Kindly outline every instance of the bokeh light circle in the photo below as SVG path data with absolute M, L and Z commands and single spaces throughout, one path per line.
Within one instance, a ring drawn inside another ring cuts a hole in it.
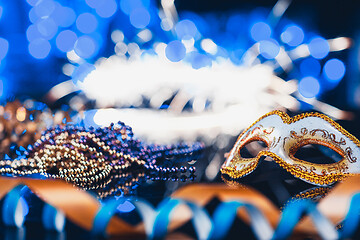
M 257 42 L 263 40 L 269 39 L 271 36 L 272 31 L 270 26 L 267 23 L 263 22 L 256 22 L 251 28 L 250 33 L 253 40 Z
M 167 58 L 171 61 L 174 62 L 178 62 L 182 60 L 186 55 L 186 49 L 182 42 L 181 42 L 177 40 L 173 40 L 175 41 L 170 42 L 165 49 L 165 53 Z
M 42 38 L 38 38 L 30 42 L 28 46 L 28 50 L 31 56 L 32 56 L 37 59 L 42 59 L 46 58 L 49 54 L 51 49 L 51 45 L 50 44 L 47 40 Z
M 74 50 L 77 55 L 83 58 L 90 58 L 94 56 L 96 54 L 97 50 L 98 47 L 96 42 L 92 37 L 88 36 L 80 36 L 75 43 Z
M 36 15 L 40 18 L 50 16 L 53 12 L 55 9 L 55 2 L 52 0 L 40 0 L 42 1 L 38 1 L 36 5 L 34 6 Z
M 36 13 L 35 10 L 35 8 L 31 8 L 28 15 L 29 16 L 29 20 L 33 23 L 35 23 L 39 18 Z
M 30 6 L 34 6 L 40 1 L 38 0 L 26 0 L 26 1 Z
M 64 7 L 59 4 L 58 4 L 53 14 L 51 15 L 57 25 L 61 27 L 69 27 L 74 23 L 76 19 L 76 15 L 75 11 L 71 8 L 67 7 Z
M 9 46 L 9 44 L 7 40 L 3 38 L 0 37 L 0 61 L 4 59 L 6 56 L 8 52 Z
M 49 17 L 42 19 L 37 22 L 36 25 L 40 34 L 42 35 L 42 37 L 48 40 L 52 39 L 56 34 L 58 30 L 58 27 L 53 19 Z
M 298 90 L 301 95 L 306 98 L 311 98 L 315 97 L 319 94 L 320 90 L 320 85 L 319 81 L 315 78 L 310 76 L 302 78 L 299 82 L 298 89 Z
M 100 6 L 96 7 L 96 12 L 100 17 L 104 18 L 108 18 L 112 16 L 116 13 L 117 9 L 117 4 L 115 0 L 104 0 Z
M 150 22 L 150 14 L 145 8 L 142 7 L 138 8 L 137 8 L 130 12 L 130 21 L 133 26 L 140 29 L 145 28 Z
M 38 38 L 41 38 L 41 35 L 36 25 L 32 24 L 33 25 L 30 25 L 26 31 L 26 36 L 28 41 L 30 42 Z
M 325 58 L 328 54 L 330 50 L 330 47 L 326 39 L 325 39 L 321 37 L 316 37 L 312 39 L 308 45 L 310 55 L 317 59 L 321 59 Z
M 210 57 L 204 54 L 201 54 L 196 52 L 192 55 L 191 62 L 192 68 L 197 69 L 199 69 L 205 67 L 211 67 L 212 65 L 212 61 Z
M 194 22 L 190 20 L 186 19 L 180 21 L 176 24 L 175 29 L 177 35 L 179 39 L 182 39 L 187 40 L 195 37 L 197 33 L 197 28 Z
M 5 83 L 7 79 L 1 78 L 0 79 L 0 98 L 4 96 L 6 94 L 3 94 L 7 91 L 4 89 L 6 89 L 4 85 L 6 85 L 3 83 Z
M 56 40 L 56 45 L 59 50 L 63 52 L 68 52 L 72 50 L 73 50 L 75 42 L 76 42 L 77 38 L 77 37 L 76 33 L 70 30 L 65 30 L 61 32 L 60 32 L 57 37 Z
M 281 35 L 281 41 L 293 47 L 300 45 L 304 40 L 304 36 L 305 37 L 303 30 L 298 26 L 293 24 L 285 27 L 285 29 Z
M 86 4 L 90 7 L 95 9 L 99 7 L 103 4 L 102 1 L 96 0 L 85 0 Z
M 346 69 L 344 64 L 341 60 L 337 59 L 329 59 L 325 64 L 323 69 L 323 73 L 327 80 L 331 82 L 337 83 L 338 82 L 344 77 Z
M 28 41 L 30 42 L 36 39 L 41 38 L 42 38 L 42 36 L 40 32 L 38 30 L 37 26 L 33 24 L 31 25 L 30 25 L 26 31 L 26 36 Z
M 125 14 L 130 15 L 130 14 L 134 9 L 139 8 L 143 8 L 141 7 L 148 8 L 149 8 L 150 4 L 150 0 L 121 0 L 120 3 L 120 8 Z
M 259 42 L 259 49 L 260 53 L 264 58 L 269 59 L 274 59 L 278 55 L 280 51 L 280 47 L 277 41 L 273 40 L 274 39 L 271 39 L 267 40 L 263 40 Z
M 94 32 L 97 28 L 98 24 L 98 21 L 94 15 L 90 13 L 84 13 L 79 15 L 76 21 L 76 26 L 80 32 L 87 34 Z

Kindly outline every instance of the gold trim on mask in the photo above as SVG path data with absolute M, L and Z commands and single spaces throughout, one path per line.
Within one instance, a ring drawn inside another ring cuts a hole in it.
M 227 166 L 223 165 L 220 171 L 225 174 L 234 179 L 240 178 L 254 171 L 258 165 L 260 157 L 265 156 L 270 157 L 279 165 L 294 176 L 309 182 L 319 185 L 328 185 L 344 179 L 349 176 L 356 175 L 353 173 L 349 173 L 348 168 L 349 164 L 356 162 L 357 158 L 353 155 L 353 151 L 350 146 L 345 149 L 340 148 L 340 145 L 346 145 L 346 140 L 342 137 L 338 138 L 332 133 L 324 129 L 315 129 L 309 130 L 304 126 L 300 132 L 290 131 L 290 136 L 281 136 L 277 139 L 271 140 L 268 135 L 275 129 L 266 127 L 263 130 L 261 125 L 249 131 L 253 126 L 266 117 L 273 115 L 278 115 L 282 120 L 284 124 L 291 124 L 308 117 L 315 117 L 323 119 L 354 143 L 360 149 L 360 141 L 330 118 L 325 115 L 318 113 L 304 113 L 291 117 L 287 114 L 281 111 L 276 110 L 266 114 L 253 123 L 251 126 L 241 133 L 232 151 L 234 151 L 232 155 L 230 154 L 226 162 L 230 162 Z M 298 159 L 294 155 L 299 148 L 308 144 L 317 144 L 325 146 L 331 149 L 341 155 L 343 159 L 336 163 L 328 164 L 315 164 Z M 276 154 L 270 151 L 260 151 L 255 158 L 244 158 L 240 156 L 240 149 L 248 143 L 252 141 L 260 140 L 266 143 L 268 147 L 275 147 L 280 141 L 281 138 L 283 142 L 282 148 L 288 155 L 288 157 L 296 164 L 290 164 Z M 258 131 L 256 136 L 251 137 L 245 141 L 245 139 L 256 131 Z M 235 164 L 241 162 L 240 170 Z

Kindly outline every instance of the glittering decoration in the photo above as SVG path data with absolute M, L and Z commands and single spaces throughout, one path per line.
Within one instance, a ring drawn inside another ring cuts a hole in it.
M 0 155 L 3 160 L 6 154 L 11 157 L 15 157 L 21 152 L 25 151 L 25 147 L 34 142 L 41 137 L 40 133 L 49 127 L 58 124 L 65 124 L 65 122 L 71 121 L 71 110 L 58 110 L 54 111 L 47 107 L 45 104 L 31 100 L 27 100 L 23 102 L 16 100 L 0 106 Z
M 47 129 L 37 141 L 25 151 L 16 160 L 6 160 L 0 161 L 0 173 L 19 176 L 36 174 L 40 174 L 47 177 L 64 179 L 65 181 L 73 183 L 86 189 L 96 189 L 104 186 L 104 183 L 108 183 L 110 178 L 122 178 L 124 187 L 132 186 L 134 181 L 145 174 L 151 175 L 156 174 L 153 178 L 160 177 L 169 178 L 173 177 L 178 178 L 187 173 L 191 175 L 195 173 L 195 168 L 183 166 L 179 167 L 175 166 L 177 162 L 186 160 L 191 161 L 197 158 L 196 155 L 201 152 L 204 147 L 202 143 L 196 143 L 189 145 L 182 143 L 174 145 L 158 145 L 152 144 L 148 145 L 133 137 L 133 133 L 131 128 L 120 121 L 118 124 L 111 124 L 109 127 L 86 130 L 85 128 L 69 124 L 64 126 L 59 125 Z M 130 176 L 132 180 L 125 179 Z

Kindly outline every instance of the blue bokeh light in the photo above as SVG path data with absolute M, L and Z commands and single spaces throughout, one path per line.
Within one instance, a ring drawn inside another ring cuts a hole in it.
M 178 40 L 174 40 L 168 44 L 165 50 L 166 57 L 171 61 L 174 62 L 178 62 L 182 60 L 186 55 L 186 49 L 184 45 L 179 41 Z
M 120 8 L 125 14 L 130 15 L 132 11 L 136 9 L 136 8 L 140 8 L 144 7 L 145 8 L 149 8 L 150 4 L 150 0 L 121 0 L 120 3 Z
M 64 7 L 59 4 L 58 3 L 52 15 L 51 15 L 57 25 L 61 27 L 69 27 L 75 22 L 76 18 L 76 14 L 73 9 L 72 9 L 68 7 Z
M 37 26 L 33 24 L 31 25 L 30 25 L 26 31 L 26 35 L 27 39 L 29 42 L 34 41 L 34 40 L 42 37 L 41 33 L 38 30 Z
M 213 26 L 209 26 L 209 23 L 204 17 L 193 12 L 183 11 L 181 15 L 183 20 L 187 19 L 195 23 L 197 29 L 199 33 L 200 33 L 207 36 L 210 34 L 212 34 Z
M 142 6 L 131 11 L 130 16 L 130 21 L 133 26 L 140 29 L 145 28 L 150 22 L 150 13 L 144 8 Z
M 96 0 L 85 0 L 86 4 L 90 7 L 95 9 L 99 7 L 103 4 L 102 1 Z
M 281 35 L 281 41 L 293 47 L 300 45 L 304 40 L 305 35 L 304 34 L 303 30 L 298 26 L 293 24 L 286 26 L 282 34 Z
M 271 36 L 272 31 L 270 27 L 267 23 L 263 22 L 256 22 L 251 28 L 250 32 L 252 39 L 258 42 L 259 41 L 269 39 Z
M 79 31 L 83 33 L 88 34 L 93 32 L 97 29 L 98 25 L 98 22 L 96 18 L 93 14 L 89 13 L 84 13 L 79 15 L 76 21 L 76 26 Z
M 325 64 L 323 69 L 323 73 L 326 78 L 329 82 L 337 83 L 344 77 L 346 69 L 344 64 L 341 60 L 337 59 L 329 59 Z
M 300 64 L 300 71 L 303 76 L 312 76 L 316 77 L 320 75 L 321 67 L 320 63 L 318 60 L 311 57 L 304 59 Z
M 29 20 L 33 23 L 37 23 L 36 22 L 39 18 L 36 13 L 35 10 L 35 8 L 31 8 L 28 15 L 29 16 Z
M 176 24 L 175 29 L 177 35 L 179 39 L 182 39 L 187 40 L 195 37 L 197 33 L 197 28 L 193 21 L 187 19 L 183 19 L 185 20 L 180 21 Z
M 96 7 L 96 12 L 100 17 L 104 18 L 108 18 L 112 16 L 116 13 L 117 9 L 117 4 L 115 0 L 104 0 L 100 5 Z
M 4 91 L 5 93 L 4 88 L 4 80 L 2 79 L 0 79 L 0 97 L 1 99 L 4 95 Z
M 212 59 L 208 56 L 204 54 L 202 54 L 195 52 L 192 57 L 191 62 L 193 68 L 195 69 L 199 69 L 205 67 L 211 67 L 212 65 Z
M 52 39 L 56 34 L 58 30 L 58 27 L 52 18 L 48 17 L 43 19 L 42 19 L 37 22 L 36 25 L 40 34 L 42 35 L 42 37 L 48 40 Z
M 91 34 L 91 38 L 95 41 L 96 45 L 96 54 L 97 52 L 103 44 L 104 42 L 104 37 L 98 32 L 94 32 L 96 33 Z
M 0 61 L 4 59 L 6 56 L 8 52 L 9 46 L 9 44 L 7 40 L 3 38 L 0 37 Z
M 310 76 L 302 78 L 299 82 L 298 89 L 298 90 L 301 95 L 306 98 L 312 98 L 317 96 L 320 92 L 320 85 L 319 81 L 315 78 Z
M 126 201 L 123 203 L 118 205 L 117 209 L 118 211 L 126 213 L 129 212 L 133 211 L 135 208 L 135 207 L 130 201 Z
M 51 45 L 50 44 L 46 39 L 39 38 L 30 42 L 28 48 L 30 55 L 37 59 L 42 59 L 46 58 L 49 54 L 51 49 Z
M 5 39 L 1 37 L 0 38 L 0 61 L 3 60 L 6 56 L 8 52 L 9 48 L 9 42 Z
M 263 40 L 258 43 L 260 44 L 259 49 L 260 53 L 264 58 L 269 59 L 274 59 L 278 55 L 280 51 L 280 47 L 277 41 L 273 39 L 268 39 L 270 40 Z
M 77 38 L 77 37 L 76 33 L 70 30 L 65 30 L 61 32 L 60 32 L 57 37 L 56 40 L 56 45 L 59 50 L 63 52 L 67 52 L 73 50 L 75 42 L 76 42 Z
M 39 18 L 50 16 L 55 9 L 55 2 L 52 0 L 41 0 L 34 6 L 35 10 L 35 12 Z
M 84 58 L 90 58 L 94 56 L 97 52 L 98 47 L 97 42 L 91 37 L 86 35 L 84 36 L 79 37 L 75 43 L 74 49 L 76 54 L 81 57 Z
M 24 0 L 19 11 L 25 11 L 24 17 L 30 17 L 24 21 L 8 17 L 13 11 L 4 4 L 4 14 L 1 19 L 3 24 L 14 26 L 14 31 L 17 35 L 8 37 L 11 50 L 23 47 L 27 48 L 27 43 L 23 46 L 18 34 L 23 34 L 22 26 L 31 24 L 26 32 L 26 36 L 29 42 L 28 48 L 32 55 L 39 59 L 49 57 L 40 64 L 52 65 L 55 61 L 51 58 L 61 58 L 61 62 L 68 60 L 74 65 L 86 62 L 96 62 L 96 55 L 107 57 L 113 54 L 113 44 L 110 39 L 110 33 L 119 28 L 123 33 L 122 40 L 124 44 L 133 43 L 137 48 L 146 53 L 156 50 L 161 57 L 166 43 L 170 42 L 164 51 L 168 60 L 175 62 L 182 61 L 186 62 L 196 69 L 211 66 L 212 62 L 224 59 L 233 61 L 236 65 L 246 63 L 246 56 L 242 56 L 256 41 L 259 52 L 254 63 L 260 63 L 271 64 L 267 59 L 271 60 L 275 58 L 280 61 L 283 51 L 287 51 L 294 62 L 294 69 L 282 76 L 299 79 L 308 76 L 314 77 L 320 85 L 322 93 L 330 88 L 324 85 L 332 85 L 343 78 L 346 69 L 341 70 L 341 65 L 331 66 L 331 61 L 326 62 L 327 58 L 322 61 L 318 60 L 326 57 L 330 50 L 326 40 L 303 29 L 290 20 L 283 18 L 276 27 L 266 19 L 269 8 L 266 12 L 252 11 L 235 11 L 228 15 L 216 13 L 196 13 L 185 11 L 179 12 L 179 20 L 167 30 L 161 28 L 160 24 L 161 20 L 167 17 L 158 12 L 158 1 L 144 0 L 85 0 L 75 1 L 53 0 Z M 202 38 L 209 38 L 217 45 L 218 53 L 200 47 Z M 4 59 L 0 73 L 10 65 L 14 54 L 7 53 L 8 56 Z M 292 50 L 302 43 L 306 50 L 300 53 L 303 48 L 298 48 L 299 52 Z M 7 49 L 2 47 L 0 41 L 0 59 Z M 66 72 L 69 77 L 73 71 L 69 65 Z M 148 31 L 152 32 L 149 39 L 144 34 Z M 41 43 L 45 46 L 43 50 L 38 47 Z M 129 51 L 125 56 L 133 58 Z M 4 34 L 5 38 L 8 28 L 4 28 Z M 281 74 L 280 69 L 276 69 L 276 74 Z M 103 19 L 116 15 L 113 19 Z M 81 57 L 86 59 L 78 59 L 75 53 Z M 27 53 L 27 58 L 33 58 Z M 92 16 L 86 19 L 85 15 Z M 0 16 L 2 8 L 0 3 Z
M 27 3 L 31 6 L 35 6 L 37 4 L 39 0 L 26 0 Z
M 330 47 L 326 39 L 325 39 L 321 37 L 316 37 L 312 39 L 308 45 L 309 51 L 310 51 L 310 55 L 317 59 L 321 59 L 325 58 L 328 54 L 330 50 Z

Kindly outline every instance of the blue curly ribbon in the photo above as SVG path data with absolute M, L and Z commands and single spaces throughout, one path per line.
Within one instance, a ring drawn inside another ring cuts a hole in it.
M 350 204 L 349 210 L 343 222 L 343 227 L 339 231 L 341 240 L 342 239 L 346 239 L 351 238 L 353 234 L 357 229 L 359 225 L 360 216 L 360 193 L 356 193 L 352 198 Z
M 276 229 L 272 239 L 287 239 L 290 235 L 297 224 L 301 219 L 304 214 L 310 216 L 316 227 L 320 235 L 324 239 L 338 239 L 339 237 L 337 231 L 327 218 L 322 215 L 316 208 L 315 203 L 310 200 L 306 199 L 300 199 L 289 203 L 285 208 L 282 214 L 281 219 Z
M 25 219 L 25 218 L 21 204 L 26 204 L 26 203 L 24 199 L 22 199 L 22 189 L 25 185 L 19 185 L 14 188 L 6 195 L 2 208 L 2 219 L 6 226 L 18 227 L 22 226 Z
M 149 237 L 151 235 L 154 221 L 155 217 L 155 211 L 153 207 L 148 203 L 144 200 L 142 200 L 131 198 L 119 197 L 121 198 L 109 200 L 103 203 L 94 220 L 93 225 L 92 234 L 96 236 L 104 236 L 106 231 L 107 226 L 110 220 L 117 210 L 118 206 L 128 200 L 134 205 L 144 223 L 146 233 Z
M 93 223 L 92 234 L 98 236 L 104 235 L 108 224 L 110 220 L 115 213 L 117 208 L 119 205 L 124 203 L 126 199 L 122 197 L 118 198 L 120 199 L 114 199 L 104 202 L 97 213 Z
M 273 230 L 268 222 L 259 210 L 254 206 L 250 204 L 240 201 L 231 201 L 229 202 L 224 202 L 219 205 L 216 209 L 213 216 L 213 227 L 210 239 L 221 239 L 225 238 L 237 214 L 237 210 L 240 208 L 245 208 L 251 219 L 251 226 L 255 235 L 259 239 L 270 239 L 273 235 Z
M 157 214 L 151 204 L 144 200 L 134 199 L 133 199 L 132 203 L 133 203 L 141 217 L 144 223 L 145 227 L 145 231 L 147 236 L 152 236 L 153 227 L 155 220 L 156 214 Z
M 63 213 L 58 210 L 54 207 L 48 204 L 45 204 L 42 215 L 42 222 L 45 229 L 52 231 L 61 232 L 64 230 L 65 222 L 65 217 Z
M 360 220 L 360 192 L 352 196 L 348 212 L 343 222 L 343 228 L 337 231 L 331 222 L 317 210 L 316 204 L 307 199 L 302 199 L 289 203 L 285 208 L 281 216 L 280 221 L 275 231 L 272 229 L 267 220 L 262 214 L 260 210 L 253 205 L 243 201 L 236 201 L 222 202 L 215 210 L 213 218 L 210 217 L 206 209 L 191 202 L 181 199 L 169 199 L 162 202 L 157 209 L 144 200 L 124 198 L 125 197 L 104 202 L 94 219 L 92 233 L 97 236 L 104 235 L 111 218 L 116 213 L 118 206 L 126 201 L 130 201 L 135 207 L 141 217 L 144 224 L 147 236 L 152 239 L 160 239 L 165 238 L 171 218 L 172 214 L 179 205 L 185 205 L 192 211 L 192 221 L 198 239 L 220 239 L 225 238 L 236 216 L 238 208 L 245 208 L 250 218 L 250 224 L 257 239 L 287 239 L 293 231 L 295 227 L 304 215 L 308 215 L 312 220 L 321 237 L 325 239 L 351 238 L 359 226 Z M 2 219 L 5 225 L 19 227 L 23 225 L 25 214 L 21 209 L 23 199 L 22 194 L 25 185 L 21 184 L 13 188 L 6 196 L 3 202 L 2 211 Z M 55 222 L 56 216 L 59 212 L 56 208 L 46 205 L 43 212 L 43 222 L 46 229 L 61 231 L 63 226 L 61 224 L 57 226 Z
M 192 211 L 193 215 L 192 220 L 198 239 L 208 239 L 212 226 L 212 222 L 207 212 L 207 211 L 193 203 L 185 200 L 179 199 L 170 199 L 163 202 L 159 208 L 158 213 L 155 219 L 154 224 L 153 231 L 151 237 L 153 239 L 163 239 L 167 233 L 168 225 L 170 221 L 170 216 L 174 209 L 180 205 L 185 205 Z

